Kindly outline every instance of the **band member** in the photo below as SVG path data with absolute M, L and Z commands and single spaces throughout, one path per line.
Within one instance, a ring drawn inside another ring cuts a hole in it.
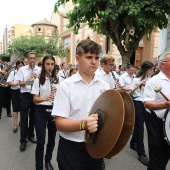
M 11 98 L 10 87 L 8 85 L 6 86 L 5 87 L 0 85 L 0 118 L 1 120 L 2 111 L 2 107 L 5 107 L 7 112 L 7 116 L 10 117 L 12 117 L 11 110 Z M 4 65 L 4 63 L 2 59 L 0 59 L 1 65 L 0 70 L 0 74 L 4 75 L 8 74 L 4 69 L 3 71 Z
M 35 112 L 35 105 L 33 101 L 33 97 L 31 93 L 30 94 L 31 90 L 34 79 L 37 78 L 40 73 L 41 70 L 42 69 L 37 66 L 35 66 L 36 60 L 37 60 L 36 55 L 37 54 L 33 52 L 29 52 L 27 56 L 27 57 L 29 64 L 20 68 L 17 74 L 17 79 L 21 88 L 20 101 L 21 120 L 21 127 L 20 150 L 22 151 L 26 149 L 27 137 L 29 141 L 33 143 L 36 143 L 36 141 L 34 133 Z M 29 116 L 29 127 L 28 124 L 28 114 Z
M 56 76 L 55 64 L 55 60 L 53 56 L 49 55 L 46 55 L 43 59 L 42 64 L 42 68 L 40 76 L 40 78 L 35 79 L 31 93 L 33 94 L 33 101 L 34 101 L 36 105 L 35 120 L 35 127 L 37 139 L 37 143 L 35 152 L 36 162 L 36 170 L 42 170 L 43 168 L 44 146 L 45 142 L 46 130 L 46 126 L 48 129 L 48 141 L 46 149 L 45 162 L 45 166 L 47 170 L 53 170 L 53 166 L 51 164 L 52 155 L 55 144 L 56 130 L 55 122 L 54 117 L 51 116 L 52 106 L 53 108 L 54 93 L 56 92 L 58 80 Z
M 144 90 L 144 105 L 147 109 L 147 112 L 145 116 L 145 121 L 148 134 L 148 141 L 149 153 L 150 161 L 148 166 L 148 170 L 165 170 L 168 162 L 170 158 L 170 147 L 166 141 L 164 140 L 163 125 L 163 120 L 165 113 L 167 109 L 170 110 L 170 101 L 167 102 L 160 93 L 156 93 L 154 90 L 155 86 L 159 86 L 162 87 L 162 92 L 165 93 L 168 98 L 170 98 L 170 89 L 169 91 L 170 83 L 170 52 L 165 52 L 159 57 L 158 62 L 158 66 L 160 70 L 160 72 L 148 81 Z
M 20 110 L 20 88 L 19 83 L 16 79 L 17 73 L 20 67 L 22 67 L 24 65 L 23 61 L 19 61 L 19 59 L 16 63 L 16 69 L 12 71 L 9 75 L 9 76 L 7 80 L 8 85 L 11 86 L 11 96 L 12 102 L 13 114 L 14 126 L 13 131 L 16 132 L 17 132 L 18 126 L 18 113 Z
M 91 108 L 93 104 L 100 94 L 106 90 L 110 88 L 108 84 L 97 76 L 95 74 L 96 69 L 98 68 L 99 62 L 99 58 L 101 46 L 89 39 L 81 41 L 77 46 L 76 50 L 77 54 L 76 56 L 76 60 L 79 66 L 78 72 L 67 79 L 60 84 L 56 94 L 54 105 L 53 109 L 52 114 L 55 118 L 57 128 L 60 132 L 60 136 L 58 150 L 57 158 L 58 164 L 59 169 L 70 170 L 101 170 L 102 162 L 102 158 L 98 159 L 92 158 L 88 153 L 85 146 L 85 129 L 92 133 L 97 131 L 98 121 L 98 114 L 93 114 L 88 116 Z
M 125 90 L 126 92 L 130 92 L 130 87 L 133 79 L 134 67 L 133 65 L 129 64 L 127 66 L 127 71 L 120 76 L 119 81 L 120 84 L 122 88 L 122 90 Z
M 69 71 L 69 77 L 73 75 L 74 74 L 76 74 L 77 70 L 77 68 L 75 67 L 71 67 Z
M 108 83 L 112 89 L 115 88 L 116 84 L 116 83 L 112 75 L 111 70 L 112 72 L 112 68 L 114 65 L 115 59 L 113 57 L 107 56 L 103 58 L 102 59 L 102 68 L 98 69 L 97 70 L 95 73 L 96 75 L 100 77 L 100 78 Z
M 136 78 L 134 78 L 130 87 L 131 90 L 135 90 L 132 95 L 133 100 L 135 108 L 135 122 L 134 129 L 131 141 L 130 142 L 130 148 L 134 149 L 135 151 L 135 145 L 137 145 L 137 149 L 138 159 L 140 161 L 145 165 L 147 165 L 149 164 L 149 160 L 146 155 L 145 153 L 144 142 L 143 143 L 144 137 L 144 118 L 146 110 L 145 109 L 143 103 L 143 95 L 144 87 L 148 78 L 150 78 L 153 73 L 153 67 L 154 67 L 153 63 L 149 61 L 146 61 L 142 63 L 141 68 L 138 72 L 136 76 Z M 136 91 L 135 89 L 136 87 Z
M 69 74 L 69 72 L 68 72 L 66 63 L 62 63 L 61 65 L 61 69 L 58 74 L 59 80 L 59 84 L 67 78 L 68 78 Z
M 154 66 L 154 72 L 152 76 L 152 77 L 158 74 L 159 72 L 160 71 L 158 67 L 158 63 L 157 62 Z

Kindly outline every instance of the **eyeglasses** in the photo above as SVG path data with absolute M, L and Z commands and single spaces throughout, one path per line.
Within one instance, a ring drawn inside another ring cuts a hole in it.
M 113 64 L 108 64 L 113 67 L 115 65 Z
M 31 58 L 30 56 L 29 60 L 36 60 L 36 58 Z

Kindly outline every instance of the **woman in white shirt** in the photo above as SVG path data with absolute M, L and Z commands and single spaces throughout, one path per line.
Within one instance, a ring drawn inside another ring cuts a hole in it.
M 35 120 L 35 127 L 37 139 L 37 143 L 35 152 L 36 162 L 36 170 L 42 170 L 43 168 L 44 146 L 45 142 L 46 130 L 46 126 L 48 129 L 48 143 L 46 149 L 45 162 L 45 166 L 47 170 L 49 169 L 53 169 L 53 166 L 51 165 L 52 153 L 55 145 L 56 129 L 54 118 L 54 117 L 51 116 L 51 113 L 53 106 L 54 95 L 57 89 L 57 86 L 58 80 L 56 76 L 55 64 L 55 60 L 53 56 L 49 55 L 47 55 L 43 58 L 42 63 L 42 68 L 40 76 L 40 78 L 37 78 L 34 82 L 31 93 L 33 94 L 33 100 L 36 105 Z
M 14 125 L 13 132 L 17 132 L 18 126 L 18 113 L 20 110 L 20 87 L 17 80 L 16 81 L 16 76 L 19 69 L 21 67 L 24 65 L 23 61 L 19 61 L 19 59 L 16 63 L 16 69 L 11 72 L 8 77 L 7 82 L 10 87 L 11 85 L 11 96 L 13 111 L 13 115 Z
M 136 78 L 134 78 L 130 87 L 131 91 L 130 93 L 134 93 L 132 97 L 134 102 L 135 110 L 135 121 L 134 130 L 131 141 L 130 142 L 130 148 L 136 150 L 138 155 L 138 160 L 142 162 L 144 165 L 148 165 L 149 164 L 149 160 L 145 154 L 144 144 L 143 140 L 144 136 L 144 118 L 146 110 L 145 109 L 143 103 L 143 95 L 144 87 L 148 78 L 150 78 L 153 73 L 153 70 L 154 64 L 149 61 L 146 61 L 142 63 L 141 68 L 138 73 L 137 72 Z M 137 149 L 136 147 L 137 144 Z

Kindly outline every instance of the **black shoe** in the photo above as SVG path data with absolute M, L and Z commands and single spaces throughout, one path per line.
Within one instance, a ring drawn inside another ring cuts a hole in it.
M 28 137 L 28 141 L 30 141 L 32 143 L 36 143 L 38 141 L 33 137 Z
M 9 117 L 12 117 L 11 111 L 10 113 L 7 113 L 8 118 Z
M 54 169 L 50 162 L 46 162 L 45 164 L 46 170 L 54 170 Z
M 21 142 L 20 146 L 20 150 L 23 151 L 26 149 L 26 143 L 25 142 Z
M 105 163 L 103 159 L 102 164 L 101 170 L 105 170 Z
M 149 164 L 149 160 L 146 155 L 140 155 L 142 156 L 138 156 L 138 160 L 144 164 L 144 165 L 148 166 Z
M 137 145 L 136 144 L 134 145 L 130 145 L 130 148 L 134 150 L 135 151 L 137 151 Z

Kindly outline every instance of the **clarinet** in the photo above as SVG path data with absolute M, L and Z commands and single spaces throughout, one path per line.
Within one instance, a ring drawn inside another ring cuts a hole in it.
M 49 74 L 50 84 L 51 92 L 52 96 L 54 93 L 52 89 L 53 88 L 53 84 L 52 71 L 50 69 Z M 51 102 L 53 106 L 53 101 L 51 101 Z
M 119 89 L 118 88 L 117 82 L 118 83 L 116 78 L 113 72 L 114 71 L 111 71 L 113 79 L 114 79 L 115 83 L 115 89 Z

